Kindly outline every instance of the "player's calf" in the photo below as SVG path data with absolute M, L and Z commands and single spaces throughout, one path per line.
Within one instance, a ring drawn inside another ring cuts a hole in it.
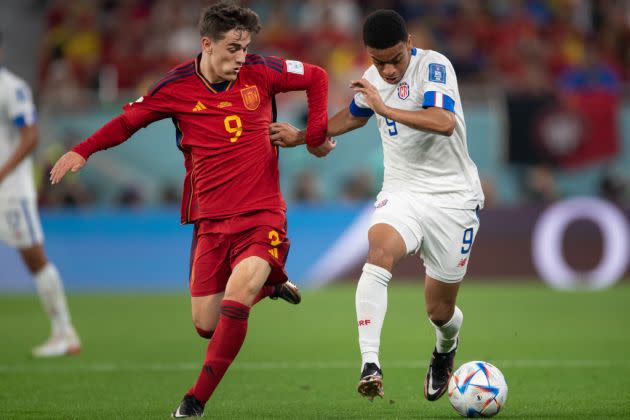
M 383 398 L 384 394 L 383 387 L 383 375 L 379 366 L 374 363 L 366 363 L 363 367 L 359 383 L 358 382 L 357 390 L 359 394 L 367 398 L 371 401 L 377 396 Z

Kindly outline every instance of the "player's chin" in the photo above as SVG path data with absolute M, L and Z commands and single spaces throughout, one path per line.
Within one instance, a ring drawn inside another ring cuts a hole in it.
M 225 73 L 223 77 L 224 80 L 228 81 L 232 81 L 236 79 L 238 75 L 238 71 L 230 71 L 226 73 Z

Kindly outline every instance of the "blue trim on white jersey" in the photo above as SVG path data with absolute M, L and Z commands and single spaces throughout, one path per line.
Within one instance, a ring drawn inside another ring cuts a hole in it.
M 20 114 L 13 119 L 14 124 L 19 128 L 23 128 L 23 127 L 32 125 L 36 122 L 37 118 L 36 113 L 32 112 L 34 113 L 28 114 Z
M 353 99 L 349 107 L 350 112 L 353 116 L 358 117 L 364 117 L 368 118 L 372 116 L 374 113 L 373 109 L 359 107 L 356 103 L 354 99 Z
M 415 56 L 417 54 L 417 50 L 414 46 L 414 48 L 412 48 L 411 53 L 412 56 Z
M 14 118 L 14 125 L 20 128 L 24 127 L 26 124 L 26 120 L 24 116 L 25 115 L 20 115 Z
M 430 107 L 437 107 L 445 109 L 452 112 L 455 112 L 455 101 L 449 96 L 439 92 L 433 91 L 429 91 L 424 93 L 424 98 L 422 106 L 423 108 Z

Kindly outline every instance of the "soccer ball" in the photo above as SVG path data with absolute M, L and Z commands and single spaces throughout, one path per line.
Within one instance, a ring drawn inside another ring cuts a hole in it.
M 492 417 L 500 411 L 506 402 L 508 390 L 507 384 L 501 371 L 492 364 L 481 361 L 472 361 L 464 364 L 457 369 L 449 381 L 448 392 L 450 403 L 459 414 L 466 417 Z

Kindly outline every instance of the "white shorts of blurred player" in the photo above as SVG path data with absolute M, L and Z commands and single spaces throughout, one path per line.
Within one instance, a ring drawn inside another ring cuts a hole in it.
M 0 240 L 6 243 L 10 246 L 19 249 L 32 247 L 43 243 L 44 238 L 35 198 L 25 197 L 0 198 Z
M 440 207 L 432 203 L 424 197 L 405 192 L 380 192 L 375 203 L 375 209 L 371 222 L 371 226 L 382 223 L 392 226 L 401 236 L 405 243 L 408 255 L 419 253 L 424 262 L 426 274 L 437 280 L 448 283 L 456 283 L 461 281 L 466 273 L 468 263 L 473 243 L 479 227 L 478 209 L 461 209 Z

